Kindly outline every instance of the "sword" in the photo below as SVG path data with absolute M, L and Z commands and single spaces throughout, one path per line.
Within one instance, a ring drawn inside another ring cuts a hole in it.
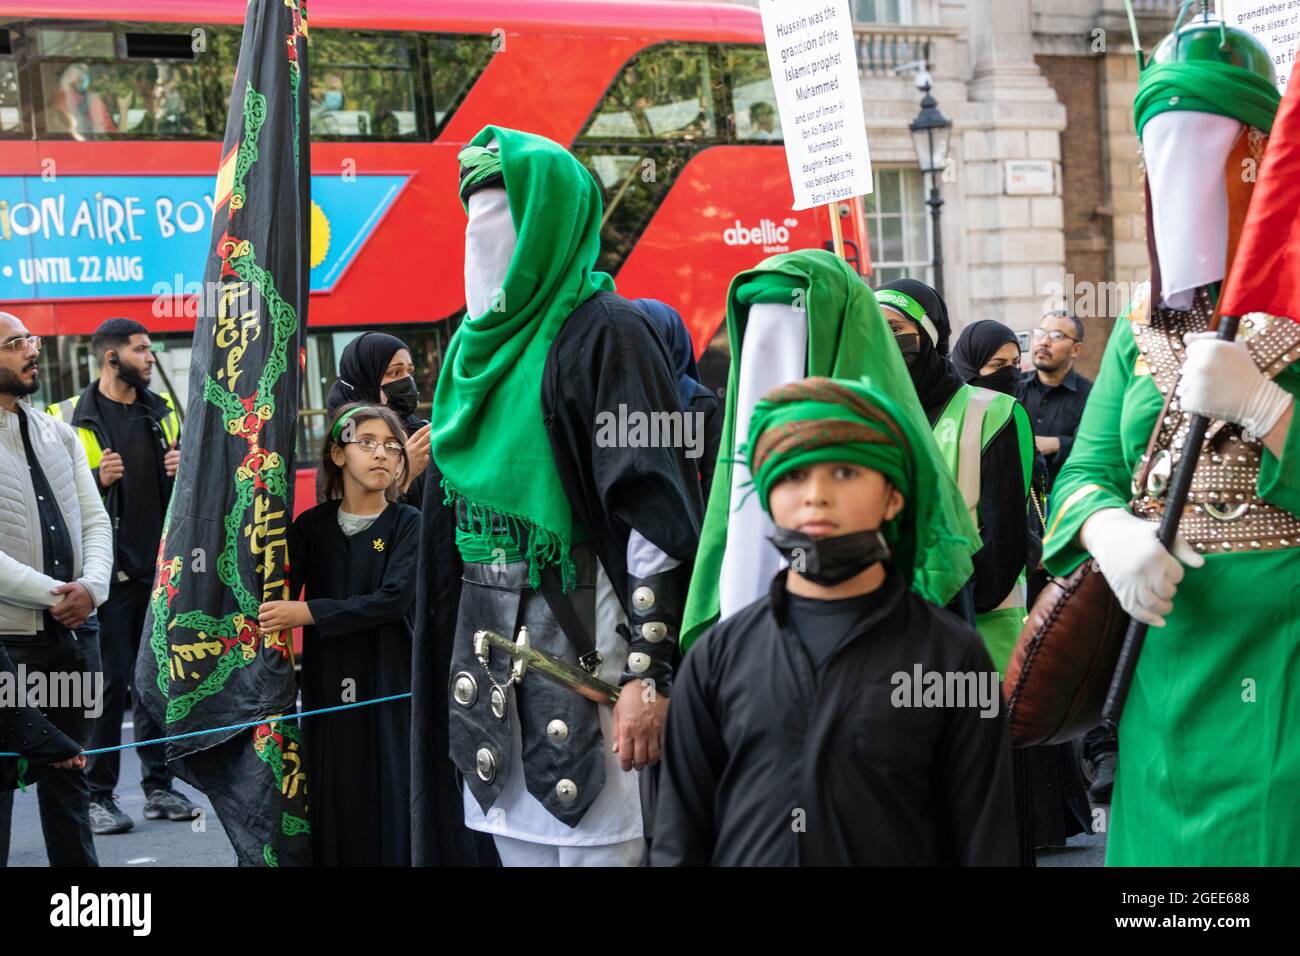
M 507 654 L 513 661 L 510 678 L 513 683 L 519 684 L 526 672 L 534 672 L 548 680 L 599 704 L 616 704 L 620 695 L 620 689 L 595 677 L 579 667 L 554 658 L 531 646 L 526 627 L 521 627 L 517 640 L 513 642 L 499 634 L 488 630 L 477 631 L 474 635 L 474 652 L 485 668 L 489 665 L 491 650 L 495 648 Z

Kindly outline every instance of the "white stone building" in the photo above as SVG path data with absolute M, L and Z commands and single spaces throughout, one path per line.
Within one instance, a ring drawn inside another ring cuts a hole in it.
M 1083 371 L 1094 373 L 1106 335 L 1130 285 L 1146 277 L 1141 166 L 1131 114 L 1138 73 L 1123 0 L 849 0 L 856 24 L 863 100 L 876 183 L 875 195 L 866 201 L 875 282 L 905 274 L 931 279 L 933 231 L 925 200 L 927 193 L 907 128 L 921 105 L 913 74 L 897 74 L 896 67 L 919 60 L 927 61 L 939 109 L 953 122 L 949 168 L 943 177 L 941 227 L 945 293 L 955 328 L 982 318 L 996 318 L 1021 331 L 1036 326 L 1049 299 L 1059 296 L 1083 315 L 1088 331 Z M 1134 0 L 1143 45 L 1148 49 L 1171 29 L 1179 0 Z M 1009 185 L 1008 163 L 1023 175 Z

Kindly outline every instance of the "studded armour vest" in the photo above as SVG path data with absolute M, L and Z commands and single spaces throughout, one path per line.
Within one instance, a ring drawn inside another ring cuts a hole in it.
M 1300 546 L 1300 517 L 1261 498 L 1256 492 L 1263 451 L 1262 443 L 1234 423 L 1214 421 L 1207 433 L 1180 525 L 1180 534 L 1200 553 L 1277 550 Z M 1181 409 L 1176 392 L 1185 356 L 1184 334 L 1208 331 L 1214 307 L 1207 288 L 1198 289 L 1191 311 L 1170 310 L 1152 301 L 1148 284 L 1139 289 L 1130 312 L 1130 323 L 1141 358 L 1166 401 L 1147 450 L 1134 470 L 1132 512 L 1139 517 L 1158 522 L 1164 513 L 1167 491 L 1177 457 L 1181 455 L 1192 416 Z M 1300 358 L 1300 323 L 1257 312 L 1241 318 L 1238 340 L 1244 342 L 1262 373 L 1271 379 Z

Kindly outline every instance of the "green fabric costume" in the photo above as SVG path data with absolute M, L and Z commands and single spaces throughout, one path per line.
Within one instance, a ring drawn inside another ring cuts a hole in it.
M 750 306 L 758 302 L 793 303 L 807 312 L 807 375 L 852 380 L 866 379 L 870 386 L 891 397 L 902 415 L 922 431 L 912 449 L 915 459 L 937 464 L 940 457 L 901 355 L 871 291 L 848 263 L 823 250 L 803 250 L 774 256 L 734 278 L 728 294 L 727 326 L 731 350 L 725 417 L 718 460 L 686 607 L 681 643 L 683 650 L 719 617 L 719 580 L 726 548 L 733 477 L 738 385 L 742 346 Z M 941 469 L 934 472 L 935 513 L 946 517 L 926 523 L 920 530 L 912 586 L 919 595 L 942 606 L 952 598 L 971 575 L 971 557 L 981 544 L 952 479 Z
M 452 339 L 438 381 L 432 408 L 432 456 L 443 473 L 447 504 L 465 502 L 477 528 L 490 530 L 493 521 L 503 521 L 510 530 L 508 538 L 458 529 L 457 543 L 466 561 L 490 562 L 504 550 L 507 561 L 521 559 L 520 537 L 528 533 L 529 582 L 537 588 L 542 565 L 559 563 L 566 589 L 573 584 L 574 569 L 569 555 L 576 534 L 572 513 L 555 464 L 541 409 L 541 382 L 550 345 L 568 316 L 599 290 L 614 290 L 612 278 L 594 270 L 599 248 L 602 205 L 596 180 L 567 150 L 544 137 L 489 125 L 477 135 L 459 157 L 466 172 L 461 191 L 498 173 L 502 174 L 518 241 L 498 305 L 481 316 L 467 316 Z M 495 137 L 500 153 L 484 148 Z
M 1107 852 L 1107 865 L 1300 865 L 1300 682 L 1300 557 L 1295 550 L 1207 554 L 1204 568 L 1186 570 L 1165 627 L 1149 630 L 1119 728 L 1119 759 Z M 1126 312 L 1115 324 L 1071 454 L 1054 485 L 1043 557 L 1052 575 L 1067 575 L 1087 557 L 1077 538 L 1085 519 L 1102 508 L 1128 507 L 1132 477 L 1162 409 L 1163 399 L 1140 357 Z M 1295 417 L 1280 461 L 1266 450 L 1256 490 L 1276 506 L 1300 515 L 1300 418 Z M 1294 395 L 1300 393 L 1300 365 L 1293 365 L 1274 380 Z
M 964 495 L 974 518 L 983 489 L 979 487 L 981 472 L 980 458 L 992 439 L 1010 422 L 1018 437 L 1023 477 L 1024 496 L 1027 502 L 1031 486 L 1034 455 L 1033 432 L 1026 408 L 1012 396 L 966 384 L 956 391 L 934 423 L 933 432 L 943 461 Z M 999 673 L 1004 675 L 1026 618 L 1026 575 L 1023 568 L 1018 581 L 1002 607 L 976 614 L 975 625 Z M 972 460 L 968 462 L 962 460 L 962 440 L 972 404 L 983 410 L 978 420 L 972 418 L 969 425 L 978 428 L 978 447 L 970 449 Z M 962 486 L 963 479 L 974 483 L 970 494 Z

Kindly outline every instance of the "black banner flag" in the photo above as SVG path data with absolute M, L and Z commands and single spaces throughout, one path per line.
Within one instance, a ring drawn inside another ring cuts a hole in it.
M 168 744 L 168 757 L 178 775 L 208 794 L 243 866 L 310 863 L 307 791 L 297 722 L 274 719 L 295 710 L 295 675 L 290 632 L 260 632 L 257 611 L 263 601 L 289 599 L 287 531 L 293 515 L 294 453 L 302 344 L 309 296 L 309 126 L 306 10 L 302 0 L 249 0 L 216 184 L 213 230 L 194 335 L 189 395 L 179 470 L 160 545 L 158 571 L 137 665 L 136 686 L 148 711 L 164 720 L 168 735 L 203 732 Z M 253 721 L 256 727 L 212 733 L 207 731 Z

